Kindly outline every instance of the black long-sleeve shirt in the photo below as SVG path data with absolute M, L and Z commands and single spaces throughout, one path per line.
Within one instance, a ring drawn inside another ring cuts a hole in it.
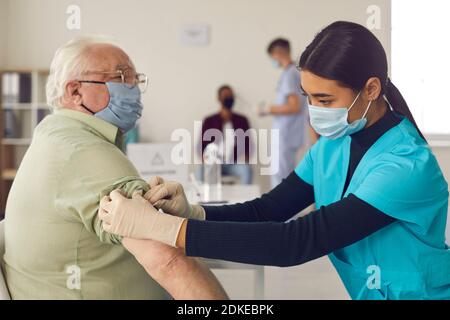
M 336 202 L 318 209 L 305 216 L 288 222 L 284 222 L 314 202 L 314 193 L 313 186 L 304 181 L 293 172 L 271 191 L 256 199 L 239 204 L 220 206 L 205 206 L 206 221 L 189 220 L 187 225 L 186 246 L 187 255 L 264 265 L 287 266 L 297 265 L 325 255 L 356 242 L 392 223 L 395 219 L 385 214 L 352 194 Z M 398 124 L 401 119 L 388 109 L 384 116 L 371 126 L 351 135 L 350 158 L 343 196 L 358 164 L 368 149 L 387 131 Z

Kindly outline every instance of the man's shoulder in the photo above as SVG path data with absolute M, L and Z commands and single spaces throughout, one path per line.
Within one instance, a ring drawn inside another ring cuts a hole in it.
M 95 130 L 76 120 L 66 117 L 60 116 L 56 114 L 48 115 L 36 128 L 35 131 L 36 140 L 38 140 L 42 143 L 49 143 L 55 146 L 64 147 L 65 150 L 76 150 L 84 148 L 89 148 L 95 146 L 103 146 L 106 148 L 116 148 L 115 146 L 104 139 L 101 138 Z
M 54 155 L 58 154 L 57 158 L 63 160 L 66 164 L 66 168 L 75 167 L 79 170 L 108 173 L 120 172 L 124 175 L 132 175 L 136 174 L 136 170 L 122 151 L 122 150 L 102 136 L 94 129 L 76 120 L 56 115 L 50 115 L 37 126 L 33 140 L 33 144 L 43 147 Z

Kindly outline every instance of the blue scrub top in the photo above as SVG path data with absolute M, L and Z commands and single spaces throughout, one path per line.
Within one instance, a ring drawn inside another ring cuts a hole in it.
M 290 95 L 294 94 L 298 95 L 303 107 L 299 113 L 288 115 L 274 115 L 273 120 L 273 128 L 279 130 L 280 134 L 280 141 L 286 148 L 290 149 L 292 148 L 297 149 L 303 145 L 305 141 L 305 126 L 308 124 L 306 97 L 301 95 L 300 82 L 300 73 L 292 63 L 284 69 L 279 79 L 276 91 L 276 96 L 275 105 L 282 105 L 286 104 Z
M 394 223 L 351 245 L 338 250 L 329 255 L 346 288 L 353 299 L 450 299 L 450 251 L 445 243 L 445 233 L 448 205 L 448 185 L 431 150 L 410 121 L 403 117 L 402 121 L 379 138 L 366 153 L 357 167 L 346 191 L 344 197 L 351 193 L 384 213 L 398 219 Z M 349 161 L 351 137 L 345 136 L 335 140 L 321 137 L 306 155 L 295 171 L 298 176 L 314 187 L 316 207 L 325 206 L 340 200 L 346 178 Z

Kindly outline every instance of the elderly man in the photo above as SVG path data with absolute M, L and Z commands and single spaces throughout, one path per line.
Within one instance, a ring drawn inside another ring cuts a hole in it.
M 56 51 L 47 85 L 47 98 L 54 111 L 39 124 L 34 133 L 33 140 L 21 164 L 8 197 L 6 212 L 5 229 L 6 252 L 4 256 L 7 282 L 13 299 L 167 299 L 171 295 L 175 298 L 226 298 L 225 292 L 211 273 L 198 262 L 184 256 L 179 250 L 157 243 L 128 239 L 122 239 L 105 231 L 98 217 L 98 208 L 101 197 L 116 189 L 130 198 L 136 191 L 147 192 L 149 185 L 139 178 L 136 170 L 121 150 L 123 133 L 133 128 L 141 115 L 142 107 L 140 99 L 141 90 L 145 89 L 147 80 L 143 74 L 138 74 L 126 53 L 116 46 L 105 42 L 85 38 L 71 41 Z M 147 249 L 143 252 L 140 247 L 144 245 Z

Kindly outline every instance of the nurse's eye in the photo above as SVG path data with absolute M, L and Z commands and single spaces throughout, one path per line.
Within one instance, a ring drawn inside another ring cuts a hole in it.
M 323 105 L 329 105 L 334 101 L 328 100 L 319 100 L 319 103 Z

